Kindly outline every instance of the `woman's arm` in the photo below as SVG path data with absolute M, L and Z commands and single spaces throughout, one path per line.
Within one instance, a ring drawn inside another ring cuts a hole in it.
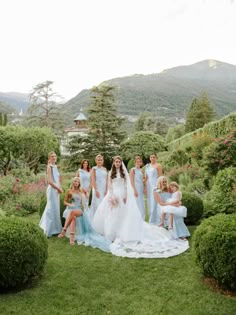
M 67 190 L 64 200 L 64 205 L 69 206 L 73 206 L 73 203 L 69 203 L 69 198 L 70 200 L 71 196 L 70 190 Z
M 131 185 L 133 189 L 135 197 L 138 197 L 138 193 L 135 186 L 135 179 L 134 181 L 135 177 L 135 173 L 134 169 L 131 169 L 130 174 L 130 179 Z
M 47 181 L 50 186 L 58 191 L 58 193 L 61 193 L 62 191 L 62 189 L 55 184 L 52 179 L 52 168 L 49 164 L 47 167 Z
M 157 164 L 157 166 L 158 176 L 162 176 L 163 175 L 162 168 L 161 164 Z
M 100 198 L 100 194 L 98 190 L 97 191 L 96 178 L 96 173 L 95 168 L 92 168 L 91 177 L 91 181 L 93 189 L 94 187 L 95 193 L 97 198 Z
M 107 174 L 106 179 L 106 185 L 105 196 L 107 194 L 108 188 L 108 174 Z M 107 173 L 107 169 L 105 167 L 104 169 L 106 172 Z
M 162 201 L 159 195 L 156 191 L 152 192 L 154 193 L 154 197 L 157 203 L 161 205 L 162 206 L 168 205 Z

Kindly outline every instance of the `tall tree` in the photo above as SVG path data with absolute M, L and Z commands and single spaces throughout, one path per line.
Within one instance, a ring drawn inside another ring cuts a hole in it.
M 59 106 L 59 102 L 61 98 L 53 89 L 52 84 L 53 86 L 53 81 L 47 81 L 38 84 L 34 87 L 29 95 L 31 105 L 28 109 L 28 116 L 25 122 L 27 126 L 31 126 L 48 127 L 54 130 L 58 133 L 62 132 L 64 124 L 63 120 L 63 116 L 60 110 Z
M 94 159 L 97 154 L 103 155 L 107 166 L 111 164 L 112 157 L 120 153 L 121 144 L 127 134 L 121 129 L 123 118 L 119 117 L 115 105 L 114 97 L 113 93 L 116 88 L 113 86 L 101 85 L 92 89 L 91 103 L 87 111 L 89 115 L 88 122 L 89 132 L 86 138 L 79 136 L 72 138 L 69 144 L 69 150 L 72 155 L 71 159 L 73 160 L 73 155 L 77 155 L 77 159 L 82 158 Z
M 213 107 L 206 93 L 204 93 L 198 98 L 194 98 L 191 104 L 189 111 L 187 112 L 185 128 L 185 132 L 187 133 L 193 131 L 202 127 L 207 123 L 213 120 L 215 120 L 214 119 L 216 115 Z
M 0 126 L 6 126 L 7 124 L 8 119 L 7 118 L 7 114 L 5 113 L 1 113 L 0 111 Z
M 162 151 L 165 151 L 165 143 L 163 137 L 159 135 L 152 132 L 144 131 L 139 131 L 134 134 L 128 139 L 126 140 L 122 146 L 123 155 L 127 160 L 132 159 L 137 155 L 142 157 L 144 163 L 148 162 L 150 154 L 156 153 L 157 154 Z
M 135 124 L 135 130 L 138 131 L 151 131 L 162 136 L 166 135 L 166 134 L 168 130 L 168 126 L 165 118 L 163 117 L 159 117 L 153 116 L 153 114 L 149 112 L 144 112 L 140 114 Z

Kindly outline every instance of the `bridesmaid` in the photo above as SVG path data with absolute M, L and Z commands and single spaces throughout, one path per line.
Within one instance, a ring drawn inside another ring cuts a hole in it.
M 148 204 L 149 222 L 151 223 L 150 219 L 152 215 L 153 210 L 155 206 L 155 202 L 153 192 L 153 190 L 156 186 L 157 181 L 158 177 L 162 176 L 162 169 L 161 165 L 157 163 L 157 158 L 156 154 L 151 154 L 149 158 L 150 158 L 150 163 L 145 166 L 146 183 L 147 189 L 147 200 Z
M 39 226 L 43 229 L 45 234 L 49 237 L 56 234 L 59 234 L 62 228 L 60 216 L 60 203 L 59 194 L 63 192 L 61 185 L 61 178 L 58 170 L 56 164 L 57 156 L 54 152 L 50 152 L 48 155 L 47 176 L 47 180 L 48 184 L 46 195 L 47 195 L 47 203 L 39 224 Z
M 70 229 L 70 244 L 73 245 L 75 244 L 75 240 L 77 241 L 78 245 L 83 244 L 86 246 L 90 246 L 94 248 L 98 248 L 106 252 L 110 252 L 110 246 L 111 242 L 93 230 L 88 214 L 82 210 L 84 209 L 83 202 L 83 190 L 80 185 L 80 179 L 76 176 L 67 192 L 63 203 L 67 206 L 63 214 L 66 219 L 64 227 L 58 237 L 61 238 L 65 236 L 68 228 Z
M 157 203 L 151 219 L 153 221 L 150 223 L 159 224 L 160 220 L 161 210 L 159 205 L 164 206 L 169 204 L 165 202 L 172 197 L 168 187 L 167 178 L 163 176 L 161 176 L 158 180 L 157 185 L 157 189 L 155 189 L 154 193 L 154 197 Z M 174 215 L 173 218 L 173 229 L 170 230 L 172 235 L 174 239 L 177 239 L 186 240 L 186 236 L 187 237 L 191 236 L 184 222 L 184 218 L 176 215 Z M 172 204 L 172 206 L 181 206 L 180 202 L 175 203 L 177 204 Z
M 79 225 L 79 221 L 75 220 L 79 217 L 83 215 L 83 209 L 84 209 L 82 201 L 82 191 L 79 177 L 75 177 L 69 189 L 67 190 L 66 195 L 64 201 L 64 205 L 68 206 L 67 207 L 63 213 L 63 217 L 66 219 L 64 227 L 61 232 L 58 236 L 60 238 L 64 237 L 69 226 L 70 228 L 70 244 L 74 246 L 74 237 L 75 233 L 76 225 Z
M 84 200 L 84 205 L 86 210 L 88 210 L 89 198 L 91 187 L 92 187 L 91 182 L 91 172 L 89 162 L 87 159 L 83 159 L 81 163 L 80 169 L 77 172 L 75 176 L 80 178 L 80 182 L 81 188 L 83 192 Z
M 134 195 L 136 198 L 137 205 L 140 211 L 143 220 L 145 220 L 145 207 L 144 203 L 145 181 L 145 176 L 144 172 L 141 168 L 142 164 L 143 164 L 142 159 L 139 155 L 135 159 L 135 167 L 132 168 L 130 172 L 130 180 L 132 187 L 134 191 Z
M 95 213 L 99 205 L 103 199 L 107 192 L 107 170 L 103 165 L 104 161 L 103 156 L 99 155 L 97 155 L 95 159 L 96 165 L 96 166 L 92 168 L 91 176 L 92 192 L 92 200 L 90 209 L 91 219 L 93 219 Z

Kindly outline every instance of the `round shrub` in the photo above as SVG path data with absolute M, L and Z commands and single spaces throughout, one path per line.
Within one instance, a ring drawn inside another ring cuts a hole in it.
M 190 193 L 184 192 L 182 196 L 182 203 L 187 209 L 187 216 L 185 219 L 186 224 L 190 225 L 194 225 L 198 223 L 198 222 L 201 218 L 203 214 L 203 202 L 201 198 L 194 193 Z
M 236 239 L 236 215 L 232 214 L 228 215 L 224 214 L 220 214 L 204 220 L 197 228 L 194 234 L 193 243 L 197 261 L 200 266 L 202 271 L 205 276 L 213 278 L 223 287 L 232 290 L 236 290 L 236 253 L 235 249 Z
M 12 288 L 19 287 L 41 275 L 48 256 L 48 244 L 47 239 L 40 228 L 34 224 L 18 218 L 8 217 L 0 217 L 0 286 L 1 290 Z

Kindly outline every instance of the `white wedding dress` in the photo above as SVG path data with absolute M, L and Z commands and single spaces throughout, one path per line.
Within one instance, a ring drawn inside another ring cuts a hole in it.
M 111 253 L 117 256 L 133 258 L 165 258 L 181 254 L 189 248 L 188 241 L 177 240 L 173 240 L 169 231 L 161 227 L 149 224 L 147 222 L 143 221 L 135 199 L 126 168 L 123 166 L 125 170 L 126 180 L 120 176 L 119 171 L 116 178 L 110 181 L 108 194 L 105 197 L 99 206 L 95 214 L 93 221 L 93 228 L 98 232 L 113 242 L 110 246 Z M 127 200 L 124 204 L 124 197 L 127 196 Z

